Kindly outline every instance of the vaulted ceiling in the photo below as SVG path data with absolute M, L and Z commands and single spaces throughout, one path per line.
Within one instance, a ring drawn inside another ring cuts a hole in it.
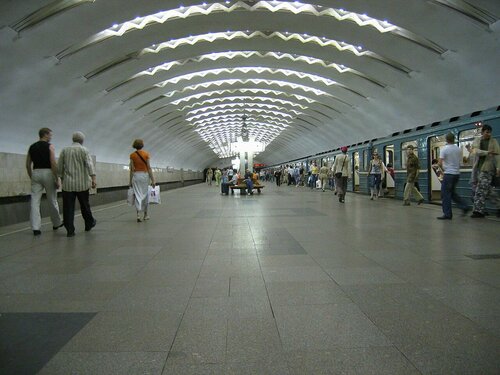
M 500 0 L 337 0 L 308 2 L 268 1 L 224 1 L 218 2 L 139 0 L 1 0 L 0 5 L 0 123 L 1 129 L 0 150 L 23 154 L 41 126 L 50 126 L 54 131 L 56 149 L 66 145 L 73 131 L 80 130 L 87 134 L 87 144 L 100 161 L 126 163 L 133 138 L 143 138 L 157 165 L 201 169 L 228 155 L 228 145 L 240 135 L 244 115 L 251 136 L 268 146 L 258 157 L 259 161 L 271 164 L 288 160 L 500 104 Z

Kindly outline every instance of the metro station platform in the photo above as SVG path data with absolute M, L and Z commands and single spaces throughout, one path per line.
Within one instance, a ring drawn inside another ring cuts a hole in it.
M 27 223 L 0 229 L 0 374 L 12 374 L 310 374 L 499 374 L 500 368 L 500 268 L 499 223 L 497 218 L 477 219 L 462 217 L 457 209 L 453 221 L 435 220 L 441 213 L 439 205 L 403 206 L 401 200 L 381 199 L 371 202 L 367 196 L 348 194 L 345 204 L 339 203 L 332 192 L 267 184 L 260 196 L 221 196 L 217 187 L 201 184 L 162 193 L 162 205 L 152 207 L 149 222 L 136 223 L 134 209 L 122 203 L 93 207 L 98 224 L 91 232 L 83 232 L 83 219 L 76 217 L 77 235 L 67 239 L 64 230 L 53 231 L 50 224 L 44 224 L 41 237 L 34 237 Z

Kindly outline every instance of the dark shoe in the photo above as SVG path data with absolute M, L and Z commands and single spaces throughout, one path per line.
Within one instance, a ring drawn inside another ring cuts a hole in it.
M 410 202 L 406 201 L 404 201 L 403 206 L 410 206 Z
M 422 199 L 418 201 L 417 204 L 420 205 L 425 201 Z
M 500 218 L 500 209 L 497 209 L 497 211 L 496 216 Z
M 439 220 L 452 220 L 452 217 L 445 216 L 441 216 L 436 218 Z
M 471 216 L 471 218 L 484 218 L 485 216 L 484 214 L 480 212 L 474 211 Z
M 53 229 L 54 231 L 59 229 L 60 228 L 64 226 L 64 223 L 62 223 L 58 226 L 53 226 Z
M 41 235 L 41 231 L 39 230 L 33 230 L 33 232 L 34 236 L 38 236 Z
M 94 227 L 96 226 L 96 220 L 94 220 L 91 224 L 90 226 L 85 226 L 85 231 L 89 231 Z
M 462 209 L 463 216 L 466 216 L 470 210 L 471 209 L 467 207 L 467 208 Z
M 68 232 L 67 235 L 67 237 L 74 237 L 75 236 L 75 232 L 73 230 L 72 232 Z

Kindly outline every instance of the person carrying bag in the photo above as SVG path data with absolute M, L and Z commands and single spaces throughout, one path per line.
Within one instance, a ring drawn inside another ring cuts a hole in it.
M 134 202 L 137 213 L 137 222 L 141 222 L 143 220 L 149 220 L 148 211 L 148 207 L 150 194 L 149 185 L 154 189 L 156 184 L 150 165 L 150 157 L 149 153 L 143 150 L 144 144 L 143 140 L 139 139 L 136 139 L 133 144 L 133 148 L 137 150 L 130 154 L 130 173 L 129 186 L 133 188 L 134 196 L 135 197 Z M 158 200 L 159 198 L 159 188 L 158 190 Z

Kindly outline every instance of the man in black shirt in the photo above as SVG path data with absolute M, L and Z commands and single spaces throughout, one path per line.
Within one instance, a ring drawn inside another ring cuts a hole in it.
M 41 226 L 40 203 L 44 188 L 45 189 L 50 215 L 54 231 L 62 226 L 57 199 L 57 190 L 60 186 L 60 182 L 57 175 L 57 168 L 55 156 L 55 148 L 50 142 L 52 135 L 52 131 L 48 128 L 43 128 L 39 130 L 39 141 L 31 145 L 28 152 L 26 160 L 26 169 L 31 181 L 31 207 L 30 220 L 34 235 L 37 236 L 41 234 Z

